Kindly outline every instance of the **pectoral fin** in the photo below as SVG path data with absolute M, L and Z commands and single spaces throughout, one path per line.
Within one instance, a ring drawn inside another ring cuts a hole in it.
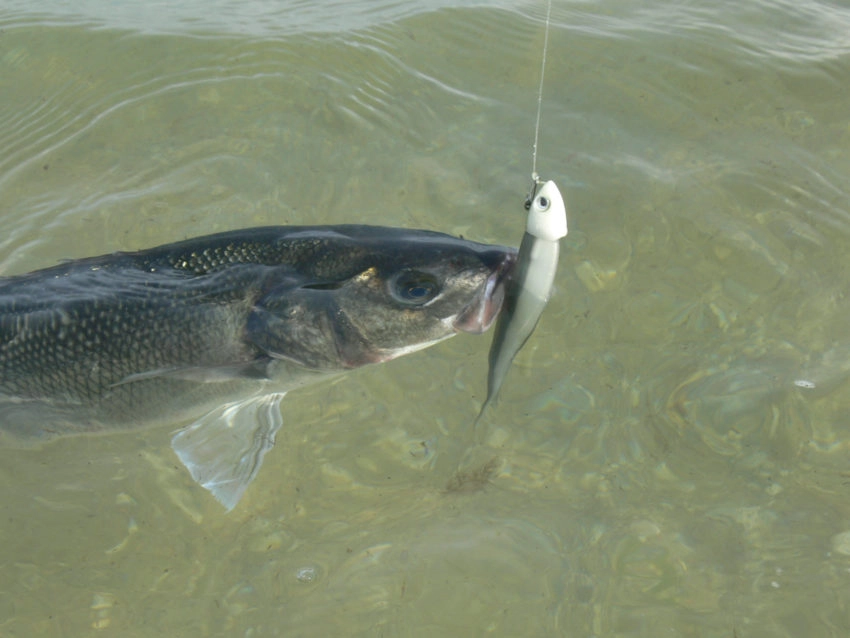
M 264 454 L 273 447 L 276 434 L 283 423 L 279 405 L 286 393 L 273 393 L 226 404 L 210 412 L 185 428 L 177 432 L 172 439 L 172 448 L 195 480 L 206 489 L 229 511 L 235 507 L 260 468 Z

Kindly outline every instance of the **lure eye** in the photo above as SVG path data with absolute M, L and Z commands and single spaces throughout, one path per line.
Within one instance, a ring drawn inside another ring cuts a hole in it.
M 391 285 L 391 293 L 396 300 L 407 305 L 422 305 L 433 299 L 439 292 L 439 285 L 436 279 L 430 274 L 417 271 L 404 271 L 395 278 Z
M 547 211 L 550 206 L 550 200 L 546 197 L 541 195 L 541 196 L 537 198 L 537 207 L 542 211 Z

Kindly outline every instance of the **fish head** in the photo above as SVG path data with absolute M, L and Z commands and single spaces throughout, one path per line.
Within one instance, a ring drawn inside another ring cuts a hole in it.
M 339 227 L 322 241 L 320 267 L 292 276 L 284 283 L 266 292 L 255 305 L 248 322 L 248 339 L 268 355 L 316 370 L 342 370 L 385 361 L 425 348 L 459 332 L 482 333 L 492 324 L 502 305 L 505 282 L 516 261 L 515 249 L 476 243 L 433 232 L 357 226 Z

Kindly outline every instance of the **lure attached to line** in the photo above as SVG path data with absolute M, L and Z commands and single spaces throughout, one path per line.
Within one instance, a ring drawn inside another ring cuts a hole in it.
M 557 268 L 559 253 L 559 241 L 568 233 L 566 210 L 562 196 L 554 182 L 550 180 L 542 184 L 534 173 L 532 190 L 526 202 L 528 213 L 526 228 L 519 251 L 515 271 L 507 287 L 502 311 L 497 321 L 489 355 L 488 393 L 478 418 L 495 399 L 513 360 L 535 328 L 549 298 Z

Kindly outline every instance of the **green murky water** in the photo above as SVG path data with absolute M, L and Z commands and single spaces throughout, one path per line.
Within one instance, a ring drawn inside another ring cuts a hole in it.
M 838 2 L 564 2 L 554 0 L 538 170 L 566 195 L 571 220 L 554 297 L 533 339 L 514 366 L 498 407 L 472 431 L 485 388 L 487 339 L 463 336 L 407 358 L 292 393 L 284 402 L 285 428 L 243 501 L 229 516 L 191 480 L 168 446 L 173 423 L 148 431 L 61 440 L 36 450 L 0 450 L 0 636 L 694 636 L 709 637 L 846 636 L 850 630 L 850 302 L 847 298 L 850 248 L 850 39 L 850 8 Z M 523 227 L 545 6 L 541 3 L 479 3 L 452 8 L 379 2 L 196 5 L 156 11 L 118 3 L 44 4 L 42 14 L 14 1 L 0 11 L 0 271 L 7 275 L 90 254 L 144 247 L 249 224 L 359 222 L 438 229 L 484 241 L 517 244 Z

